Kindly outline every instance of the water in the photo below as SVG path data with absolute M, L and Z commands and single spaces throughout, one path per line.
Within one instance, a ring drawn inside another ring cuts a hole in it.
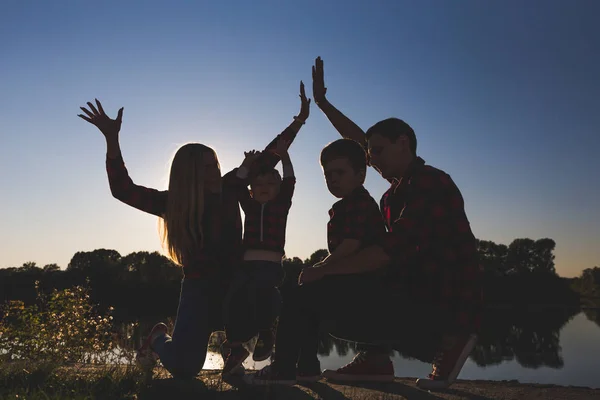
M 533 383 L 580 386 L 600 388 L 600 319 L 591 312 L 589 318 L 583 311 L 576 314 L 562 310 L 539 313 L 522 313 L 517 316 L 505 313 L 500 316 L 496 314 L 489 315 L 483 327 L 480 342 L 461 372 L 459 379 L 494 380 L 517 380 L 523 383 Z M 326 339 L 327 343 L 322 343 L 320 359 L 322 368 L 337 368 L 350 361 L 355 354 L 354 350 L 335 341 Z M 395 355 L 393 361 L 396 377 L 425 377 L 430 371 L 430 365 L 415 360 L 411 360 Z M 203 368 L 207 369 L 221 369 L 223 364 L 220 354 L 210 351 Z M 245 362 L 246 368 L 260 368 L 269 362 L 254 363 L 251 359 Z

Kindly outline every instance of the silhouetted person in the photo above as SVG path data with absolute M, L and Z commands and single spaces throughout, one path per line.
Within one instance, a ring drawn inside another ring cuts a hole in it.
M 282 262 L 285 244 L 287 219 L 291 204 L 296 181 L 291 160 L 287 150 L 289 144 L 281 140 L 273 151 L 281 158 L 283 166 L 283 179 L 275 168 L 260 169 L 250 183 L 251 191 L 248 190 L 246 179 L 251 167 L 261 153 L 254 151 L 245 153 L 246 158 L 236 172 L 238 200 L 245 214 L 243 243 L 244 251 L 242 264 L 234 272 L 234 279 L 225 303 L 225 327 L 227 338 L 226 347 L 230 349 L 230 354 L 223 368 L 223 376 L 227 377 L 233 371 L 237 370 L 250 353 L 242 345 L 258 334 L 253 356 L 254 361 L 263 361 L 270 358 L 275 338 L 275 323 L 281 307 L 281 297 L 277 287 L 282 283 L 284 276 Z M 303 84 L 301 87 L 302 106 L 308 111 L 309 103 L 305 96 Z
M 475 344 L 481 298 L 481 276 L 475 240 L 465 213 L 461 193 L 447 173 L 427 165 L 416 153 L 417 141 L 413 129 L 401 119 L 391 118 L 378 122 L 365 133 L 326 100 L 322 60 L 317 58 L 313 71 L 313 99 L 343 137 L 355 140 L 367 150 L 371 165 L 392 184 L 379 203 L 388 231 L 378 242 L 342 260 L 305 268 L 299 279 L 309 289 L 300 293 L 311 293 L 298 300 L 322 305 L 328 312 L 331 333 L 342 339 L 372 344 L 370 349 L 360 351 L 351 363 L 337 370 L 324 371 L 323 375 L 330 379 L 353 381 L 372 381 L 389 380 L 394 376 L 388 349 L 393 348 L 404 354 L 434 364 L 429 379 L 418 380 L 419 387 L 435 389 L 448 386 L 454 381 Z M 295 380 L 296 358 L 280 353 L 280 348 L 297 339 L 285 333 L 294 329 L 283 329 L 283 321 L 296 321 L 290 313 L 300 313 L 296 308 L 289 309 L 285 300 L 277 335 L 275 361 L 268 369 L 257 374 L 260 379 L 248 379 L 257 383 L 288 383 Z M 351 285 L 344 275 L 363 274 L 370 271 L 380 272 Z
M 360 286 L 362 280 L 372 279 L 371 272 L 361 274 L 350 274 L 343 277 L 343 284 L 338 277 L 325 277 L 321 285 L 309 284 L 290 289 L 286 294 L 283 313 L 278 326 L 278 340 L 276 346 L 276 364 L 278 368 L 286 368 L 290 373 L 280 373 L 275 377 L 271 368 L 265 368 L 253 376 L 252 382 L 267 384 L 276 378 L 279 383 L 293 384 L 296 380 L 303 381 L 314 381 L 319 379 L 321 375 L 320 363 L 317 357 L 320 326 L 325 320 L 336 320 L 340 313 L 346 313 L 346 319 L 356 311 L 350 303 L 341 308 L 335 298 L 344 298 L 348 296 L 347 290 Z M 339 199 L 329 211 L 330 219 L 327 224 L 327 236 L 329 255 L 314 267 L 330 265 L 336 262 L 342 261 L 373 244 L 378 242 L 385 233 L 385 226 L 377 203 L 363 186 L 366 175 L 367 161 L 365 150 L 359 143 L 349 139 L 340 139 L 329 144 L 322 150 L 320 159 L 329 192 Z
M 189 143 L 179 148 L 175 155 L 171 165 L 168 190 L 160 191 L 135 184 L 129 176 L 122 157 L 119 140 L 123 109 L 119 110 L 117 118 L 113 120 L 106 115 L 100 103 L 97 99 L 95 105 L 88 101 L 89 110 L 81 107 L 86 115 L 78 115 L 83 119 L 95 125 L 104 135 L 107 145 L 106 167 L 111 191 L 114 197 L 131 206 L 159 217 L 162 224 L 162 239 L 171 259 L 183 267 L 184 278 L 182 282 L 176 321 L 172 336 L 167 335 L 167 325 L 160 323 L 154 326 L 138 353 L 137 360 L 143 367 L 153 368 L 157 356 L 172 375 L 179 378 L 194 378 L 204 365 L 208 340 L 212 332 L 223 330 L 222 314 L 224 297 L 232 279 L 232 269 L 241 262 L 242 248 L 242 226 L 235 184 L 227 183 L 235 179 L 236 169 L 222 178 L 217 153 L 210 147 L 197 143 Z M 273 149 L 280 138 L 290 145 L 307 116 L 299 115 L 265 150 Z M 280 159 L 267 150 L 255 163 L 255 168 L 273 168 Z M 249 174 L 254 177 L 255 170 Z

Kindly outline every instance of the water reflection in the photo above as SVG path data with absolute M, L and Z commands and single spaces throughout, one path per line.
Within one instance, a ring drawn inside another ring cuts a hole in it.
M 576 310 L 557 309 L 548 311 L 514 313 L 500 312 L 490 312 L 484 316 L 478 343 L 470 358 L 479 366 L 495 365 L 515 359 L 521 365 L 528 368 L 537 368 L 544 366 L 555 368 L 563 367 L 564 361 L 560 353 L 560 330 L 577 314 Z
M 596 310 L 583 310 L 554 309 L 545 311 L 529 312 L 502 311 L 488 312 L 483 319 L 479 340 L 461 376 L 466 379 L 518 379 L 525 382 L 552 383 L 567 385 L 582 385 L 599 387 L 600 380 L 593 377 L 600 369 L 600 361 L 591 355 L 600 352 L 600 313 Z M 336 340 L 323 333 L 320 338 L 318 353 L 323 368 L 338 367 L 351 359 L 356 352 L 356 344 Z M 397 376 L 418 376 L 428 373 L 429 366 L 421 362 L 406 359 L 396 354 L 393 359 Z M 204 369 L 221 369 L 223 364 L 218 348 L 224 337 L 224 332 L 216 332 L 211 338 Z M 133 348 L 136 343 L 140 343 L 142 338 L 139 334 L 148 332 L 156 320 L 142 321 L 135 326 L 123 324 L 122 328 L 129 332 L 129 340 L 122 345 Z M 246 368 L 260 368 L 269 362 L 256 363 L 250 360 L 245 363 Z M 562 350 L 567 345 L 568 353 Z
M 587 308 L 583 310 L 583 312 L 589 320 L 593 322 L 600 327 L 600 308 Z
M 484 315 L 478 343 L 471 356 L 472 361 L 478 366 L 483 367 L 497 365 L 507 361 L 515 360 L 522 366 L 528 368 L 538 368 L 543 366 L 553 368 L 560 368 L 564 366 L 564 361 L 561 354 L 560 339 L 560 330 L 579 312 L 576 310 L 555 309 L 546 311 L 530 312 L 501 311 L 489 312 Z M 320 357 L 343 357 L 356 352 L 356 344 L 349 342 L 339 341 L 323 333 L 320 338 L 318 351 Z M 130 338 L 125 342 L 120 342 L 121 346 L 135 348 L 134 344 L 142 341 L 141 332 L 148 332 L 156 320 L 141 321 L 137 326 L 132 324 L 123 324 L 119 336 Z M 209 341 L 209 349 L 216 351 L 225 337 L 223 332 L 215 332 Z M 598 314 L 589 310 L 586 314 L 590 320 L 598 322 Z

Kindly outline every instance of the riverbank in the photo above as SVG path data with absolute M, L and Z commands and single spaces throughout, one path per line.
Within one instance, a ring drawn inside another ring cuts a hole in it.
M 294 400 L 307 399 L 344 400 L 349 399 L 372 400 L 378 399 L 389 400 L 411 399 L 416 400 L 435 400 L 439 399 L 458 400 L 479 400 L 498 399 L 502 400 L 533 399 L 555 400 L 562 399 L 584 400 L 600 399 L 600 389 L 596 389 L 573 387 L 565 387 L 550 385 L 522 384 L 516 381 L 458 381 L 449 390 L 438 392 L 427 392 L 416 387 L 414 378 L 397 378 L 393 383 L 379 384 L 369 384 L 341 385 L 324 380 L 314 383 L 298 385 L 293 387 L 257 388 L 240 387 L 236 389 L 222 382 L 221 392 L 236 391 L 223 398 L 232 399 L 277 398 Z M 203 373 L 200 379 L 204 382 L 216 382 L 220 380 L 218 371 Z M 155 384 L 168 386 L 167 380 L 160 382 L 156 379 Z
M 417 389 L 414 378 L 397 378 L 394 383 L 377 384 L 341 385 L 325 381 L 288 387 L 250 387 L 234 381 L 227 383 L 222 380 L 218 370 L 204 371 L 194 381 L 179 381 L 172 379 L 164 369 L 155 369 L 153 376 L 145 376 L 135 367 L 119 367 L 85 366 L 62 368 L 33 368 L 15 364 L 10 366 L 4 365 L 0 368 L 0 399 L 56 400 L 77 399 L 136 399 L 141 400 L 162 399 L 194 399 L 201 398 L 230 400 L 243 399 L 266 399 L 309 400 L 314 399 L 337 400 L 357 399 L 362 400 L 394 400 L 398 399 L 427 400 L 496 400 L 536 399 L 553 400 L 564 399 L 583 400 L 600 399 L 600 389 L 532 384 L 523 384 L 516 381 L 459 381 L 448 390 L 439 392 L 429 392 Z

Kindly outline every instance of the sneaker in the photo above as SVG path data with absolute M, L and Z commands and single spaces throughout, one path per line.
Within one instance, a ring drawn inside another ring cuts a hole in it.
M 389 356 L 385 361 L 380 355 L 372 356 L 367 352 L 359 352 L 350 363 L 336 370 L 324 370 L 322 376 L 327 379 L 339 381 L 372 382 L 390 382 L 394 380 L 394 372 L 393 365 Z
M 248 358 L 249 352 L 242 346 L 241 345 L 237 346 L 231 347 L 229 353 L 226 358 L 222 372 L 222 376 L 225 377 L 239 375 L 240 368 L 243 368 L 243 362 Z
M 275 333 L 271 330 L 260 331 L 253 353 L 253 360 L 257 362 L 266 360 L 270 357 L 272 353 L 275 340 Z
M 265 367 L 253 374 L 246 375 L 244 379 L 247 384 L 256 385 L 272 385 L 270 384 L 286 385 L 290 386 L 296 384 L 296 378 L 293 372 L 289 374 L 282 372 L 277 366 L 276 362 L 275 362 Z
M 453 338 L 445 338 L 443 346 L 443 350 L 436 355 L 433 365 L 432 371 L 426 379 L 418 379 L 416 382 L 417 387 L 427 390 L 438 390 L 445 389 L 454 383 L 474 347 L 477 340 L 477 335 L 470 335 L 468 336 Z
M 136 355 L 136 362 L 145 370 L 151 370 L 156 364 L 158 360 L 158 355 L 154 352 L 152 348 L 152 344 L 154 340 L 162 335 L 166 335 L 168 330 L 167 326 L 163 323 L 157 323 L 152 329 L 140 348 L 138 348 Z

